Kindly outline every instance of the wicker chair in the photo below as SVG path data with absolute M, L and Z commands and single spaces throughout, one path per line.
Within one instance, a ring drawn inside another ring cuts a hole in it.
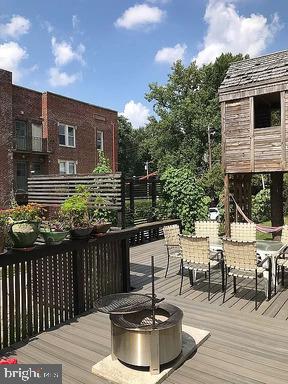
M 231 238 L 232 240 L 241 241 L 256 241 L 256 224 L 252 223 L 231 223 Z
M 229 239 L 223 239 L 224 252 L 225 274 L 225 286 L 223 298 L 223 303 L 225 302 L 225 298 L 227 287 L 227 279 L 228 275 L 233 277 L 233 281 L 234 295 L 236 292 L 236 281 L 237 277 L 251 279 L 255 279 L 255 288 L 256 292 L 255 297 L 255 311 L 258 308 L 257 303 L 258 277 L 262 277 L 264 270 L 263 265 L 268 259 L 269 269 L 268 292 L 268 301 L 270 297 L 271 287 L 271 267 L 270 258 L 266 257 L 260 264 L 257 261 L 256 245 L 256 241 L 237 241 Z
M 219 237 L 219 228 L 220 224 L 218 222 L 214 221 L 196 221 L 195 224 L 195 233 L 197 237 L 209 237 L 209 240 L 217 240 Z
M 211 269 L 217 267 L 220 263 L 222 274 L 222 290 L 224 290 L 224 266 L 223 261 L 222 254 L 220 254 L 220 259 L 218 253 L 211 254 L 209 247 L 209 238 L 207 237 L 188 236 L 180 235 L 180 252 L 182 257 L 181 262 L 181 281 L 180 286 L 179 295 L 181 295 L 182 291 L 184 272 L 184 262 L 186 262 L 189 271 L 190 281 L 191 286 L 193 286 L 193 271 L 197 271 L 208 272 L 208 300 L 210 300 L 210 274 Z
M 288 254 L 286 253 L 288 248 L 288 229 L 288 225 L 284 225 L 282 230 L 281 241 L 284 245 L 287 245 L 283 250 L 275 259 L 275 283 L 274 285 L 275 295 L 277 291 L 277 281 L 279 282 L 280 269 L 281 271 L 281 285 L 284 286 L 284 278 L 285 268 L 288 268 Z
M 165 274 L 165 278 L 167 277 L 170 261 L 170 257 L 175 257 L 181 259 L 181 257 L 179 251 L 179 241 L 180 229 L 179 225 L 175 224 L 172 225 L 164 226 L 163 229 L 165 244 L 167 250 L 167 254 L 168 256 L 166 270 Z M 175 250 L 172 253 L 171 250 Z

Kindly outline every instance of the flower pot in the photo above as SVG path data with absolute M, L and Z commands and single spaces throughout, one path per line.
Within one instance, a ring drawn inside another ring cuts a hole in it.
M 66 238 L 69 233 L 68 231 L 46 231 L 40 230 L 40 234 L 43 238 L 46 244 L 49 245 L 56 245 L 61 244 L 64 239 Z
M 93 224 L 93 234 L 101 234 L 105 233 L 111 228 L 112 224 L 111 222 L 107 222 L 105 223 Z
M 75 228 L 70 230 L 70 232 L 71 238 L 76 239 L 82 239 L 90 237 L 90 235 L 93 229 L 93 227 L 88 227 L 86 228 Z
M 14 244 L 14 248 L 32 248 L 39 234 L 40 224 L 40 222 L 24 221 L 17 221 L 19 222 L 15 222 L 11 225 L 9 233 L 12 240 Z

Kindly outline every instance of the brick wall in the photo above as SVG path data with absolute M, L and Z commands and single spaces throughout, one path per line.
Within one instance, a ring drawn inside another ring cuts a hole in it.
M 5 207 L 9 204 L 10 194 L 12 189 L 13 177 L 13 164 L 12 141 L 12 73 L 7 71 L 0 70 L 0 208 Z
M 98 129 L 104 132 L 104 153 L 110 160 L 112 167 L 113 151 L 113 123 L 115 127 L 115 150 L 114 154 L 117 171 L 117 155 L 118 151 L 117 140 L 117 112 L 102 108 L 50 93 L 45 93 L 43 96 L 43 114 L 45 117 L 45 128 L 48 132 L 48 146 L 51 153 L 49 164 L 49 173 L 59 173 L 59 167 L 58 160 L 73 160 L 78 162 L 77 167 L 77 173 L 91 173 L 97 164 L 96 133 Z M 76 147 L 74 148 L 59 146 L 58 129 L 58 123 L 67 124 L 76 127 Z
M 29 170 L 32 162 L 38 161 L 43 164 L 43 172 L 53 174 L 59 174 L 58 160 L 72 160 L 77 161 L 77 173 L 90 173 L 97 164 L 96 133 L 98 129 L 104 132 L 104 153 L 109 159 L 112 167 L 114 158 L 116 172 L 118 168 L 118 143 L 117 112 L 51 93 L 42 93 L 12 84 L 12 73 L 0 69 L 0 208 L 8 205 L 16 173 L 16 162 L 20 160 L 26 160 Z M 28 128 L 28 136 L 31 136 L 31 129 L 32 123 L 43 124 L 43 136 L 48 142 L 49 155 L 13 152 L 13 146 L 15 134 L 15 120 L 22 120 L 27 122 Z M 76 148 L 63 147 L 59 146 L 58 129 L 58 123 L 68 124 L 76 127 Z

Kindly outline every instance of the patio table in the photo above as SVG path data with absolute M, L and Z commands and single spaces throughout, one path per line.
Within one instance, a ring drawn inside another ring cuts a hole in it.
M 280 241 L 268 240 L 257 240 L 256 242 L 257 254 L 261 260 L 264 260 L 267 256 L 270 257 L 272 265 L 272 280 L 271 285 L 274 286 L 275 282 L 275 257 L 288 246 Z M 217 251 L 223 251 L 223 243 L 221 238 L 217 239 L 213 239 L 210 243 L 210 250 L 214 252 Z M 264 271 L 264 278 L 268 280 L 268 271 Z M 268 268 L 268 262 L 265 262 L 263 265 L 264 268 Z

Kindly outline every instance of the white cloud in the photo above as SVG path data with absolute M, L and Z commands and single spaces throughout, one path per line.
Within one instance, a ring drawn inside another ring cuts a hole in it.
M 157 7 L 146 4 L 137 4 L 125 10 L 122 16 L 117 19 L 115 23 L 115 26 L 124 28 L 129 29 L 133 29 L 144 26 L 156 24 L 162 22 L 164 18 L 166 13 L 162 10 Z
M 78 73 L 72 74 L 70 75 L 63 71 L 62 72 L 56 67 L 52 67 L 49 71 L 49 82 L 51 86 L 56 87 L 60 87 L 67 86 L 74 83 L 76 81 L 80 78 L 80 74 Z
M 21 47 L 18 43 L 14 42 L 10 42 L 6 43 L 0 44 L 0 67 L 3 69 L 13 72 L 13 81 L 15 82 L 19 80 L 21 76 L 20 64 L 21 64 L 24 59 L 28 57 L 28 55 L 25 49 Z
M 155 3 L 166 4 L 170 2 L 172 0 L 145 0 L 148 2 L 155 4 Z
M 185 52 L 187 48 L 186 44 L 181 44 L 177 43 L 174 47 L 165 47 L 157 51 L 156 55 L 155 56 L 155 61 L 161 63 L 163 62 L 166 63 L 172 64 L 178 60 L 183 60 L 184 58 Z
M 48 33 L 52 33 L 54 31 L 54 27 L 53 26 L 50 22 L 46 20 L 47 21 L 44 21 L 42 25 L 44 26 L 42 27 L 46 29 Z
M 72 15 L 72 25 L 74 30 L 77 29 L 80 23 L 80 21 L 77 15 Z
M 207 33 L 204 39 L 204 46 L 194 59 L 199 66 L 213 61 L 222 53 L 230 52 L 233 54 L 243 53 L 254 57 L 262 53 L 280 28 L 279 17 L 275 14 L 270 24 L 266 17 L 260 14 L 252 14 L 247 17 L 240 15 L 232 1 L 234 0 L 209 0 L 206 10 L 204 18 L 208 25 Z
M 140 102 L 137 103 L 133 101 L 135 100 L 130 100 L 130 101 L 126 103 L 124 108 L 124 112 L 120 113 L 120 115 L 122 115 L 126 117 L 131 123 L 134 128 L 138 128 L 143 126 L 148 123 L 149 109 Z
M 0 37 L 3 38 L 11 38 L 16 39 L 22 35 L 28 33 L 28 32 L 30 28 L 31 24 L 29 20 L 22 16 L 16 15 L 14 15 L 8 23 L 4 24 L 0 24 Z
M 71 44 L 65 41 L 57 42 L 56 38 L 52 37 L 51 41 L 52 45 L 52 51 L 55 58 L 55 62 L 56 66 L 62 66 L 69 63 L 70 62 L 74 61 L 78 61 L 82 64 L 86 63 L 85 62 L 83 58 L 83 55 L 85 51 L 85 47 L 83 44 L 79 44 L 77 48 L 74 51 Z

